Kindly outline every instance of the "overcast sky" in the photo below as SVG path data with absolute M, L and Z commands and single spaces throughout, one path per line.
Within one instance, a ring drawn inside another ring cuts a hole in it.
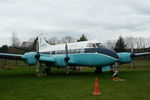
M 99 40 L 102 42 L 109 40 L 117 39 L 121 33 L 122 36 L 131 36 L 150 37 L 150 0 L 0 0 L 0 46 L 4 44 L 10 44 L 10 39 L 13 31 L 15 31 L 21 40 L 27 40 L 31 38 L 36 36 L 41 33 L 44 33 L 46 38 L 54 37 L 58 37 L 58 36 L 62 37 L 68 35 L 78 38 L 81 34 L 85 34 L 89 40 Z

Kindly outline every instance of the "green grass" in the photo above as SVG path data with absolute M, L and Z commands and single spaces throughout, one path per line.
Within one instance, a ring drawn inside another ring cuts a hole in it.
M 126 81 L 113 81 L 109 79 L 111 75 L 111 73 L 107 72 L 105 72 L 101 74 L 94 74 L 93 71 L 95 69 L 83 69 L 82 72 L 78 72 L 74 73 L 70 72 L 70 74 L 66 75 L 63 70 L 59 70 L 53 69 L 52 70 L 53 73 L 49 76 L 47 77 L 43 77 L 39 78 L 35 76 L 35 69 L 33 68 L 14 68 L 11 70 L 0 70 L 0 100 L 150 100 L 150 69 L 122 69 L 120 72 L 120 77 L 126 79 Z M 103 94 L 98 96 L 94 96 L 92 95 L 95 77 L 99 77 L 99 83 L 101 91 Z

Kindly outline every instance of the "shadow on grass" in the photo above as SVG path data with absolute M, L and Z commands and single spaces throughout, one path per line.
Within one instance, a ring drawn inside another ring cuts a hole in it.
M 97 73 L 91 72 L 71 72 L 68 74 L 65 73 L 67 72 L 59 72 L 55 71 L 55 72 L 50 73 L 50 75 L 41 77 L 40 78 L 44 78 L 42 77 L 46 78 L 53 77 L 53 78 L 62 77 L 75 77 L 79 78 L 77 77 L 83 77 L 85 78 L 88 77 L 86 78 L 91 77 L 104 77 L 108 78 L 110 77 L 112 73 L 110 72 Z M 3 71 L 1 72 L 0 70 L 0 78 L 37 78 L 35 77 L 39 78 L 39 77 L 36 76 L 36 72 L 28 70 L 21 70 L 17 71 L 14 69 L 15 70 Z
M 14 73 L 15 74 L 11 73 L 13 74 L 0 74 L 0 78 L 30 78 L 28 77 L 32 78 L 30 77 L 35 77 L 35 74 L 29 73 L 16 73 L 18 74 Z

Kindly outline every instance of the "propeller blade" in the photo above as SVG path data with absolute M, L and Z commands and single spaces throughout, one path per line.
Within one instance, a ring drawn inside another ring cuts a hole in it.
M 131 59 L 133 59 L 132 62 L 132 68 L 134 68 L 134 58 Z
M 67 42 L 65 46 L 65 51 L 66 55 L 65 60 L 67 62 L 67 66 L 68 66 L 68 62 L 70 59 L 70 57 L 68 55 L 68 49 Z
M 68 46 L 66 42 L 65 49 L 66 56 L 68 56 Z
M 132 54 L 131 55 L 132 61 L 131 68 L 134 68 L 134 58 L 135 56 L 134 51 L 133 42 L 132 40 L 131 52 Z
M 37 60 L 36 68 L 36 72 L 40 71 L 39 70 L 39 65 L 41 67 L 39 60 L 40 56 L 39 49 L 39 42 L 37 37 L 35 41 L 36 41 L 36 51 L 37 53 L 35 57 Z
M 37 61 L 36 66 L 36 72 L 39 72 L 39 61 Z
M 65 51 L 66 57 L 64 58 L 66 62 L 66 71 L 68 75 L 68 63 L 70 59 L 70 57 L 68 55 L 68 47 L 67 42 L 65 46 Z

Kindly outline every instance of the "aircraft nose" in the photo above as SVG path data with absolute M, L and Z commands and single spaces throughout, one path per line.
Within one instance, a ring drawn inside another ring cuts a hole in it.
M 119 58 L 116 52 L 110 49 L 104 48 L 99 48 L 98 53 L 99 53 L 109 56 L 118 60 Z

